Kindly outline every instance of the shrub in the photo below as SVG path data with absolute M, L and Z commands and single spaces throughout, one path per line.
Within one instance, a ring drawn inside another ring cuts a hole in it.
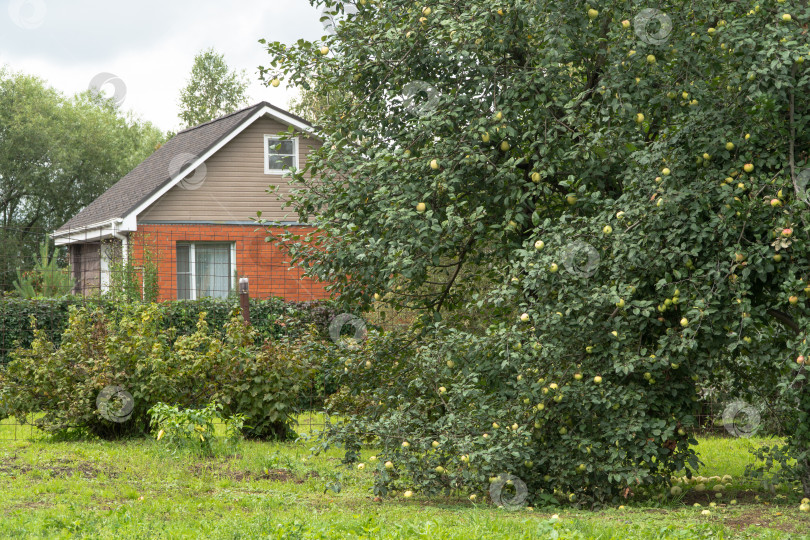
M 311 367 L 296 361 L 298 343 L 318 341 L 317 335 L 308 335 L 299 342 L 289 338 L 274 339 L 262 347 L 259 332 L 244 324 L 237 310 L 232 311 L 221 333 L 211 331 L 204 312 L 200 313 L 194 333 L 177 337 L 173 327 L 167 331 L 163 310 L 155 303 L 118 306 L 117 319 L 106 315 L 99 309 L 71 307 L 68 326 L 57 347 L 32 320 L 34 337 L 30 348 L 20 348 L 12 353 L 12 360 L 0 374 L 4 405 L 9 414 L 21 419 L 32 413 L 44 413 L 33 422 L 48 433 L 76 429 L 102 436 L 146 433 L 149 429 L 149 409 L 157 403 L 166 403 L 187 408 L 201 407 L 215 400 L 223 404 L 227 414 L 249 416 L 248 435 L 255 437 L 290 437 L 298 395 L 311 379 Z M 111 420 L 98 403 L 100 393 L 107 387 L 120 387 L 130 394 L 134 405 L 123 421 Z
M 98 309 L 114 320 L 120 319 L 129 302 L 107 297 L 86 298 L 70 295 L 59 298 L 22 299 L 14 296 L 0 296 L 0 364 L 4 364 L 9 360 L 8 353 L 18 346 L 29 347 L 35 338 L 29 317 L 35 316 L 39 328 L 49 340 L 58 345 L 68 322 L 70 306 L 85 306 L 91 310 Z M 337 313 L 330 302 L 286 302 L 281 298 L 251 299 L 251 323 L 261 337 L 266 339 L 295 335 L 308 330 L 309 325 L 314 324 L 321 336 L 327 336 L 329 320 Z M 221 335 L 236 303 L 229 300 L 205 299 L 169 301 L 158 304 L 164 329 L 174 328 L 176 337 L 194 333 L 200 313 L 205 313 L 213 333 Z
M 186 450 L 203 457 L 212 457 L 219 454 L 233 454 L 241 437 L 240 431 L 244 423 L 244 415 L 234 415 L 223 419 L 221 404 L 213 403 L 197 409 L 184 409 L 162 403 L 157 403 L 149 409 L 152 429 L 158 441 L 161 441 L 175 453 L 182 450 Z M 216 424 L 223 424 L 225 432 L 224 437 L 216 434 Z

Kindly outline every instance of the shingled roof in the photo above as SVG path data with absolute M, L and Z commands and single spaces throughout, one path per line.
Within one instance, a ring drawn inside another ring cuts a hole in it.
M 178 174 L 178 170 L 170 171 L 171 167 L 185 166 L 181 163 L 172 162 L 176 157 L 182 155 L 200 157 L 218 144 L 245 121 L 261 109 L 267 107 L 310 126 L 308 122 L 266 102 L 260 103 L 200 125 L 184 130 L 173 137 L 95 200 L 54 232 L 56 234 L 79 229 L 127 216 L 173 179 L 172 173 Z M 188 165 L 192 160 L 184 160 Z

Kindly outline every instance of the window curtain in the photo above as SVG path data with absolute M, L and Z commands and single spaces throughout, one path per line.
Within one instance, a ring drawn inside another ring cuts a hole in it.
M 223 298 L 227 297 L 230 291 L 231 278 L 230 273 L 230 245 L 214 245 L 196 244 L 195 249 L 195 266 L 197 298 L 206 297 Z

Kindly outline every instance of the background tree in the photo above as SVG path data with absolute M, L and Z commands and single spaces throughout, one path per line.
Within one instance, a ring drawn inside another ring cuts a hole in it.
M 163 134 L 150 123 L 141 121 L 121 112 L 113 101 L 87 92 L 68 98 L 48 86 L 40 78 L 20 73 L 14 73 L 0 68 L 0 289 L 11 289 L 16 267 L 31 268 L 43 234 L 56 229 L 154 151 L 164 140 Z
M 216 53 L 213 49 L 206 49 L 195 56 L 188 84 L 181 90 L 180 99 L 180 109 L 179 117 L 186 127 L 191 127 L 214 119 L 237 110 L 247 105 L 247 93 L 248 82 L 244 71 L 231 71 L 224 59 L 224 55 Z
M 686 12 L 681 2 L 603 1 L 574 5 L 552 1 L 436 0 L 432 2 L 358 2 L 358 14 L 321 42 L 269 43 L 269 72 L 279 69 L 294 86 L 311 80 L 319 90 L 335 92 L 319 122 L 325 143 L 293 179 L 299 185 L 289 200 L 301 220 L 319 225 L 311 244 L 291 234 L 283 238 L 294 259 L 313 275 L 329 281 L 349 306 L 419 310 L 422 319 L 411 331 L 372 338 L 361 352 L 342 351 L 347 372 L 341 405 L 347 421 L 331 430 L 330 441 L 345 443 L 351 460 L 361 441 L 375 435 L 393 469 L 379 468 L 377 491 L 408 487 L 429 493 L 484 490 L 503 471 L 522 477 L 535 501 L 608 501 L 667 486 L 674 471 L 696 466 L 692 437 L 702 387 L 734 377 L 734 392 L 756 403 L 776 400 L 788 439 L 786 473 L 810 495 L 810 393 L 805 382 L 806 330 L 810 325 L 810 233 L 807 224 L 810 77 L 809 6 L 800 0 L 766 3 L 696 0 Z M 486 313 L 483 328 L 468 327 L 456 313 Z

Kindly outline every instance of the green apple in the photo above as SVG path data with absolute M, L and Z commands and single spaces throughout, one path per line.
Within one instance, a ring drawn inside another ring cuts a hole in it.
M 581 373 L 575 373 L 574 376 L 575 380 L 582 380 L 583 376 Z
M 566 198 L 566 200 L 569 205 L 573 205 L 576 204 L 577 200 L 577 197 L 574 195 L 568 195 Z
M 559 269 L 557 264 L 556 263 L 552 263 L 549 269 L 551 273 L 556 273 L 558 270 Z
M 494 117 L 496 121 L 501 121 L 503 117 L 503 115 L 501 111 L 497 111 Z
M 423 202 L 421 202 L 417 204 L 416 207 L 417 212 L 422 213 L 424 213 L 426 210 L 426 204 Z
M 529 322 L 530 318 L 529 314 L 527 313 L 523 313 L 520 317 L 521 322 Z
M 744 163 L 743 170 L 747 173 L 751 173 L 754 169 L 754 165 L 751 163 L 746 163 L 745 165 Z
M 535 249 L 539 251 L 541 251 L 544 247 L 545 243 L 541 240 L 537 240 L 534 245 Z
M 446 387 L 442 386 L 438 388 L 438 390 L 441 395 L 445 394 L 447 390 L 446 391 Z
M 617 307 L 620 308 L 624 308 L 626 304 L 624 299 L 622 297 L 616 304 Z
M 437 159 L 433 159 L 430 163 L 430 168 L 434 170 L 438 170 L 439 168 L 439 163 Z
M 429 7 L 424 7 L 422 11 L 423 15 L 428 16 L 432 11 L 433 10 Z
M 803 503 L 799 505 L 799 510 L 806 513 L 810 512 L 810 504 L 807 503 Z
M 455 364 L 453 360 L 447 360 L 446 364 L 448 368 L 453 368 Z
M 631 24 L 629 20 L 623 20 L 621 23 L 623 28 L 626 28 L 624 29 L 630 28 Z
M 635 122 L 639 124 L 641 124 L 645 119 L 645 118 L 644 114 L 640 113 L 637 113 L 635 117 Z
M 792 20 L 792 16 L 789 14 L 786 13 L 782 15 L 782 21 L 786 22 L 790 22 Z
M 510 148 L 510 144 L 506 141 L 502 141 L 500 145 L 500 149 L 505 152 L 509 150 Z
M 273 87 L 277 87 L 280 85 L 280 81 L 278 78 L 274 78 L 271 82 L 271 84 Z
M 680 321 L 681 326 L 686 327 L 688 326 L 689 322 L 687 318 L 685 317 L 683 317 Z
M 392 470 L 394 467 L 393 463 L 390 461 L 386 461 L 385 465 L 384 465 L 387 470 Z
M 799 299 L 798 298 L 797 296 L 790 296 L 789 298 L 789 302 L 791 305 L 795 305 L 797 304 Z
M 592 20 L 598 17 L 599 13 L 596 9 L 590 8 L 587 13 L 588 17 Z
M 443 474 L 445 472 L 445 468 L 441 466 L 437 466 L 434 470 L 439 474 Z
M 681 495 L 682 493 L 682 488 L 679 486 L 675 486 L 671 487 L 670 492 L 671 495 L 676 497 Z
M 670 169 L 665 167 L 665 168 L 662 169 L 661 173 L 663 176 L 667 176 L 671 174 L 671 170 Z
M 653 55 L 651 54 L 647 56 L 646 59 L 648 63 L 652 64 L 656 62 L 656 57 Z
M 497 422 L 493 422 L 492 426 L 494 430 L 499 428 L 499 424 Z
M 466 455 L 462 455 L 461 458 L 460 458 L 463 463 L 468 463 L 469 461 L 469 456 L 465 454 Z
M 778 262 L 777 263 L 782 261 L 782 255 L 780 254 L 775 254 L 773 257 L 774 262 Z
M 404 497 L 406 498 L 410 498 L 413 496 L 413 492 L 410 490 L 406 490 L 403 494 Z
M 329 53 L 329 49 L 327 46 L 324 46 L 320 47 L 319 51 L 321 55 L 325 55 Z
M 725 146 L 725 147 L 728 151 L 732 151 L 735 147 L 734 143 L 732 142 L 727 142 Z
M 481 135 L 482 141 L 485 143 L 489 143 L 490 141 L 490 137 L 489 133 L 486 133 L 485 131 L 485 133 Z
M 469 497 L 470 500 L 474 502 L 476 500 L 477 496 L 476 494 L 471 494 Z
M 602 382 L 602 377 L 597 375 L 597 376 L 594 377 L 593 382 L 596 384 L 601 384 Z
M 586 346 L 586 353 L 591 354 L 593 351 L 593 346 Z
M 610 225 L 606 225 L 603 229 L 603 233 L 607 235 L 610 235 L 613 231 L 612 227 Z
M 775 198 L 771 200 L 770 203 L 772 207 L 777 207 L 782 206 L 782 202 L 779 199 Z
M 531 175 L 531 180 L 535 183 L 539 183 L 541 179 L 541 176 L 539 172 L 533 172 Z

